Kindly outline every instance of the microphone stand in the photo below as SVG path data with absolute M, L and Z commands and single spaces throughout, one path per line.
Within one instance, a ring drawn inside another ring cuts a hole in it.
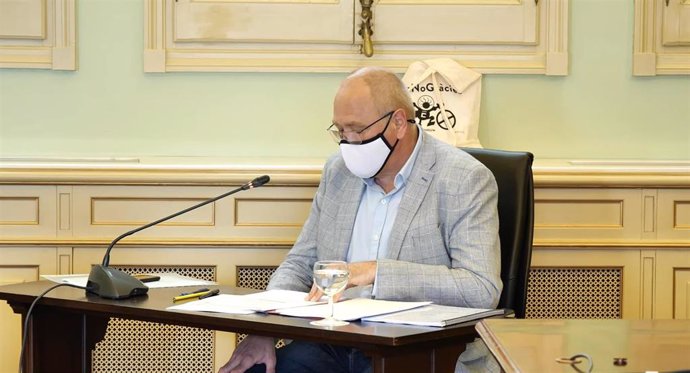
M 122 239 L 136 233 L 216 201 L 241 191 L 259 187 L 270 181 L 270 177 L 265 174 L 235 189 L 170 215 L 124 233 L 113 240 L 108 247 L 105 254 L 101 265 L 93 265 L 87 283 L 87 292 L 92 293 L 104 298 L 115 299 L 125 299 L 134 296 L 147 294 L 148 288 L 144 283 L 130 275 L 114 268 L 109 267 L 110 253 L 115 244 Z

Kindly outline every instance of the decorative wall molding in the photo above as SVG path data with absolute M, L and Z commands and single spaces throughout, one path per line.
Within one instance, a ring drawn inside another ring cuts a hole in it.
M 23 36 L 21 24 L 15 28 L 17 32 L 0 37 L 0 68 L 25 68 L 63 70 L 77 70 L 76 11 L 76 0 L 33 0 L 39 7 L 40 11 L 30 7 L 26 9 L 28 13 L 22 16 L 27 18 L 27 24 L 32 24 L 37 17 L 44 32 L 37 36 L 28 25 Z M 6 2 L 5 6 L 12 6 L 11 2 Z
M 271 177 L 270 186 L 318 186 L 325 159 L 292 159 L 284 160 L 271 158 L 267 159 L 199 159 L 194 164 L 186 160 L 142 159 L 137 162 L 126 162 L 122 163 L 65 161 L 57 160 L 53 162 L 46 161 L 0 160 L 0 184 L 101 185 L 184 185 L 221 186 L 240 185 L 260 175 L 266 174 Z M 635 166 L 612 164 L 608 166 L 577 166 L 566 160 L 536 161 L 533 168 L 536 187 L 608 187 L 633 188 L 648 187 L 686 188 L 690 183 L 690 163 L 671 166 L 647 164 Z
M 39 225 L 39 202 L 40 198 L 36 196 L 27 197 L 25 196 L 20 196 L 4 197 L 0 196 L 0 225 Z
M 642 300 L 640 304 L 640 313 L 641 319 L 654 319 L 654 315 L 655 293 L 656 293 L 655 284 L 656 255 L 656 251 L 652 250 L 641 250 L 641 261 L 640 288 L 641 292 L 640 296 Z
M 446 57 L 456 59 L 464 65 L 483 73 L 568 75 L 568 24 L 569 0 L 543 0 L 538 3 L 537 43 L 532 45 L 501 45 L 491 42 L 446 44 L 432 41 L 417 44 L 388 42 L 377 44 L 374 57 L 364 57 L 360 52 L 360 38 L 353 28 L 355 43 L 311 43 L 299 42 L 263 43 L 248 41 L 233 43 L 210 39 L 189 43 L 180 43 L 174 36 L 174 0 L 145 0 L 145 13 L 144 72 L 202 71 L 252 71 L 275 72 L 348 72 L 359 67 L 374 65 L 386 67 L 402 73 L 412 62 L 425 59 Z M 354 24 L 359 25 L 359 3 L 354 1 Z M 438 4 L 456 4 L 469 2 L 443 1 Z M 524 3 L 512 1 L 499 1 L 500 4 Z M 483 2 L 472 2 L 472 4 L 487 4 Z
M 214 209 L 200 211 L 173 225 L 164 225 L 123 241 L 121 245 L 140 245 L 148 247 L 193 246 L 237 248 L 244 247 L 283 247 L 292 245 L 308 212 L 321 176 L 322 159 L 256 159 L 249 161 L 222 159 L 143 159 L 138 162 L 108 163 L 88 163 L 10 162 L 0 163 L 0 197 L 11 199 L 40 196 L 40 226 L 0 225 L 0 245 L 66 246 L 104 245 L 128 228 L 164 216 L 183 205 L 213 197 L 263 174 L 271 175 L 271 184 L 247 194 L 218 201 Z M 690 247 L 690 168 L 683 164 L 607 166 L 577 165 L 574 161 L 537 161 L 534 167 L 536 212 L 534 247 L 570 250 L 586 247 L 679 249 Z M 35 205 L 32 210 L 16 211 L 13 216 L 36 216 Z M 277 203 L 281 207 L 278 215 L 271 215 Z
M 667 75 L 685 75 L 690 74 L 690 38 L 680 35 L 681 30 L 680 23 L 685 22 L 690 22 L 690 3 L 686 1 L 650 0 L 635 0 L 633 55 L 633 75 L 640 76 Z M 674 30 L 674 37 L 669 37 L 669 30 Z M 665 36 L 670 40 L 664 40 Z

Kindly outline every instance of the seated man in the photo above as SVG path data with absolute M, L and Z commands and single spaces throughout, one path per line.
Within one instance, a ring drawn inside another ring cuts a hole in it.
M 327 161 L 309 216 L 296 243 L 270 280 L 268 288 L 310 291 L 309 299 L 318 299 L 322 295 L 312 284 L 312 265 L 319 260 L 343 260 L 348 262 L 351 275 L 348 287 L 356 287 L 358 295 L 372 296 L 377 299 L 407 301 L 432 301 L 437 304 L 481 308 L 496 308 L 501 291 L 496 184 L 490 171 L 463 151 L 445 144 L 424 133 L 414 122 L 414 111 L 411 100 L 403 84 L 395 74 L 379 68 L 363 68 L 354 72 L 343 81 L 334 99 L 333 122 L 329 130 L 341 150 Z M 273 373 L 371 372 L 371 361 L 362 352 L 352 348 L 299 341 L 295 341 L 275 352 L 273 338 L 249 335 L 237 348 L 228 363 L 220 369 L 220 373 L 252 371 Z M 470 346 L 461 356 L 472 354 L 477 349 Z

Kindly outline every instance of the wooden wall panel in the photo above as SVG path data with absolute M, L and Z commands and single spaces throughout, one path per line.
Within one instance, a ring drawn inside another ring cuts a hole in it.
M 635 0 L 634 38 L 633 49 L 633 75 L 644 76 L 662 74 L 666 75 L 677 74 L 690 74 L 690 0 Z
M 77 70 L 76 5 L 76 0 L 15 0 L 11 1 L 3 0 L 0 4 L 0 68 L 32 68 L 62 70 Z
M 46 21 L 47 5 L 45 0 L 20 0 L 8 1 L 0 1 L 0 38 L 11 39 L 44 39 L 46 35 Z
M 548 242 L 562 243 L 569 242 L 579 243 L 594 242 L 636 241 L 641 240 L 642 220 L 642 213 L 641 193 L 639 189 L 602 189 L 540 188 L 535 190 L 535 243 Z
M 673 274 L 674 276 L 674 295 L 673 299 L 674 307 L 674 312 L 673 319 L 690 319 L 690 268 L 679 268 L 674 270 Z
M 276 227 L 302 227 L 310 211 L 312 199 L 308 198 L 298 199 L 275 198 L 253 199 L 239 197 L 235 199 L 235 210 L 236 214 L 235 221 L 235 226 Z
M 131 239 L 164 239 L 169 242 L 189 240 L 200 243 L 229 239 L 249 241 L 294 241 L 299 233 L 309 211 L 315 187 L 273 187 L 267 186 L 230 196 L 139 233 Z M 223 187 L 172 187 L 130 186 L 125 188 L 116 186 L 74 186 L 74 234 L 81 237 L 114 237 L 127 231 L 224 193 L 231 189 Z
M 56 258 L 56 247 L 29 247 L 5 246 L 0 248 L 0 285 L 36 281 L 40 280 L 40 275 L 57 273 Z M 0 348 L 0 372 L 16 372 L 18 366 L 22 326 L 20 315 L 14 313 L 6 302 L 0 301 Z
M 205 198 L 184 198 L 170 197 L 166 198 L 150 197 L 92 197 L 91 202 L 91 225 L 121 225 L 134 226 L 146 224 L 189 207 L 203 202 Z M 213 226 L 215 222 L 215 204 L 212 203 L 160 224 L 160 226 Z
M 690 318 L 690 250 L 678 250 L 666 249 L 657 251 L 657 267 L 656 276 L 657 300 L 655 304 L 655 317 L 663 319 L 678 318 L 686 319 Z
M 690 190 L 671 189 L 659 190 L 658 232 L 657 239 L 664 240 L 690 242 Z
M 6 185 L 0 185 L 0 236 L 5 238 L 14 237 L 51 238 L 56 236 L 56 215 L 57 207 L 55 186 Z
M 435 58 L 454 58 L 466 66 L 484 73 L 502 73 L 568 75 L 568 0 L 521 1 L 517 0 L 467 0 L 434 2 L 411 0 L 377 2 L 373 9 L 373 35 L 374 55 L 367 57 L 362 52 L 363 41 L 359 34 L 362 8 L 358 0 L 279 1 L 265 0 L 239 2 L 232 0 L 216 0 L 209 2 L 186 0 L 145 0 L 144 72 L 194 71 L 264 71 L 349 72 L 358 67 L 374 65 L 387 67 L 402 72 L 414 61 Z M 411 25 L 424 25 L 424 33 Z

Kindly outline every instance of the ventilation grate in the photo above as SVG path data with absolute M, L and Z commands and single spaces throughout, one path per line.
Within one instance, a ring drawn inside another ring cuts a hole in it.
M 265 290 L 269 282 L 270 278 L 277 268 L 276 266 L 237 266 L 237 277 L 236 279 L 237 287 L 250 288 L 250 289 Z
M 622 268 L 544 268 L 532 267 L 530 271 L 527 295 L 526 318 L 541 319 L 620 319 L 622 315 Z
M 104 339 L 96 345 L 92 357 L 92 372 L 121 372 L 142 373 L 177 372 L 181 373 L 194 372 L 213 372 L 214 334 L 211 330 L 115 318 L 111 318 Z M 216 268 L 207 266 L 111 266 L 128 273 L 157 273 L 172 272 L 182 275 L 215 282 Z

